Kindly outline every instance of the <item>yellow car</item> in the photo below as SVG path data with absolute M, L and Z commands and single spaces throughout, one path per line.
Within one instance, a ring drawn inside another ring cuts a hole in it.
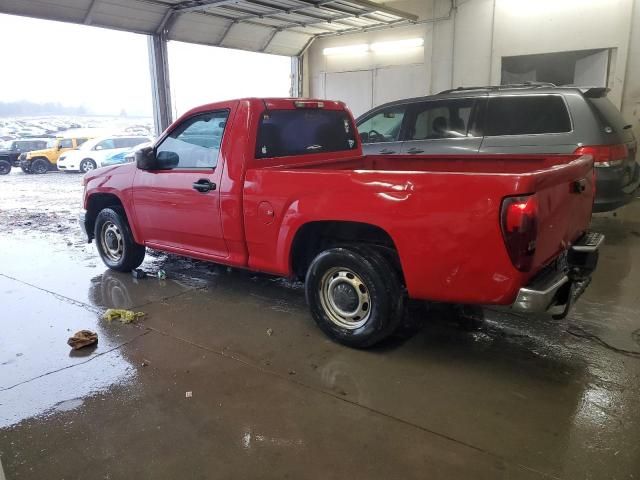
M 37 150 L 26 153 L 22 153 L 19 157 L 20 166 L 25 173 L 43 174 L 56 169 L 57 162 L 62 153 L 77 148 L 90 138 L 88 137 L 74 137 L 72 138 L 61 138 L 51 139 L 47 144 L 47 148 L 41 150 Z

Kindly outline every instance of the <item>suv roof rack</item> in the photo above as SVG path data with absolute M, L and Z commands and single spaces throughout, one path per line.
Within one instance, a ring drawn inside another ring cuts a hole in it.
M 438 95 L 472 90 L 485 90 L 496 91 L 505 89 L 520 88 L 531 88 L 554 87 L 558 86 L 554 84 L 549 82 L 522 82 L 524 83 L 519 83 L 499 85 L 485 86 L 462 87 L 458 87 L 454 89 L 445 90 L 438 93 Z

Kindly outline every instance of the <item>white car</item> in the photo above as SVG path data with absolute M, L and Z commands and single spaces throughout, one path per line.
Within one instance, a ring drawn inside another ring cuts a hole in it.
M 104 136 L 89 140 L 82 144 L 80 148 L 66 152 L 58 159 L 57 168 L 63 171 L 78 171 L 84 173 L 99 168 L 106 157 L 119 152 L 128 150 L 138 145 L 152 141 L 149 137 L 137 136 Z

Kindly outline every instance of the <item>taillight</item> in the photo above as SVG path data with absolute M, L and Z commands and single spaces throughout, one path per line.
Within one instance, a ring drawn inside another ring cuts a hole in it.
M 525 272 L 531 269 L 536 247 L 536 243 L 538 232 L 538 207 L 536 198 L 533 194 L 528 196 L 508 197 L 503 200 L 501 211 L 501 226 L 505 244 L 511 260 L 514 266 L 519 270 Z
M 607 145 L 585 146 L 577 148 L 574 153 L 580 155 L 591 155 L 594 159 L 594 163 L 595 167 L 611 167 L 620 165 L 629 157 L 629 151 L 627 145 L 623 144 L 616 145 Z

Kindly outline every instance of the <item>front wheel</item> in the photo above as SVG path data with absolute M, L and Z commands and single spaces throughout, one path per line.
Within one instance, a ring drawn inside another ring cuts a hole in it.
M 80 172 L 85 173 L 96 169 L 97 165 L 94 160 L 90 159 L 85 159 L 83 160 L 82 160 L 79 166 Z
M 325 334 L 337 342 L 352 347 L 363 348 L 372 346 L 392 334 L 402 321 L 404 309 L 404 294 L 399 274 L 392 264 L 373 247 L 334 248 L 321 252 L 312 262 L 306 276 L 306 297 L 315 321 Z
M 106 266 L 114 270 L 124 272 L 128 272 L 138 267 L 143 261 L 145 254 L 145 247 L 136 243 L 130 229 L 125 215 L 123 211 L 119 209 L 105 208 L 99 212 L 95 221 L 94 234 L 98 251 L 102 259 Z
M 6 175 L 10 173 L 11 169 L 11 165 L 8 161 L 4 160 L 0 160 L 0 175 Z
M 50 168 L 50 164 L 47 160 L 41 159 L 36 159 L 36 160 L 32 162 L 30 169 L 31 172 L 35 174 L 44 174 L 48 172 Z

